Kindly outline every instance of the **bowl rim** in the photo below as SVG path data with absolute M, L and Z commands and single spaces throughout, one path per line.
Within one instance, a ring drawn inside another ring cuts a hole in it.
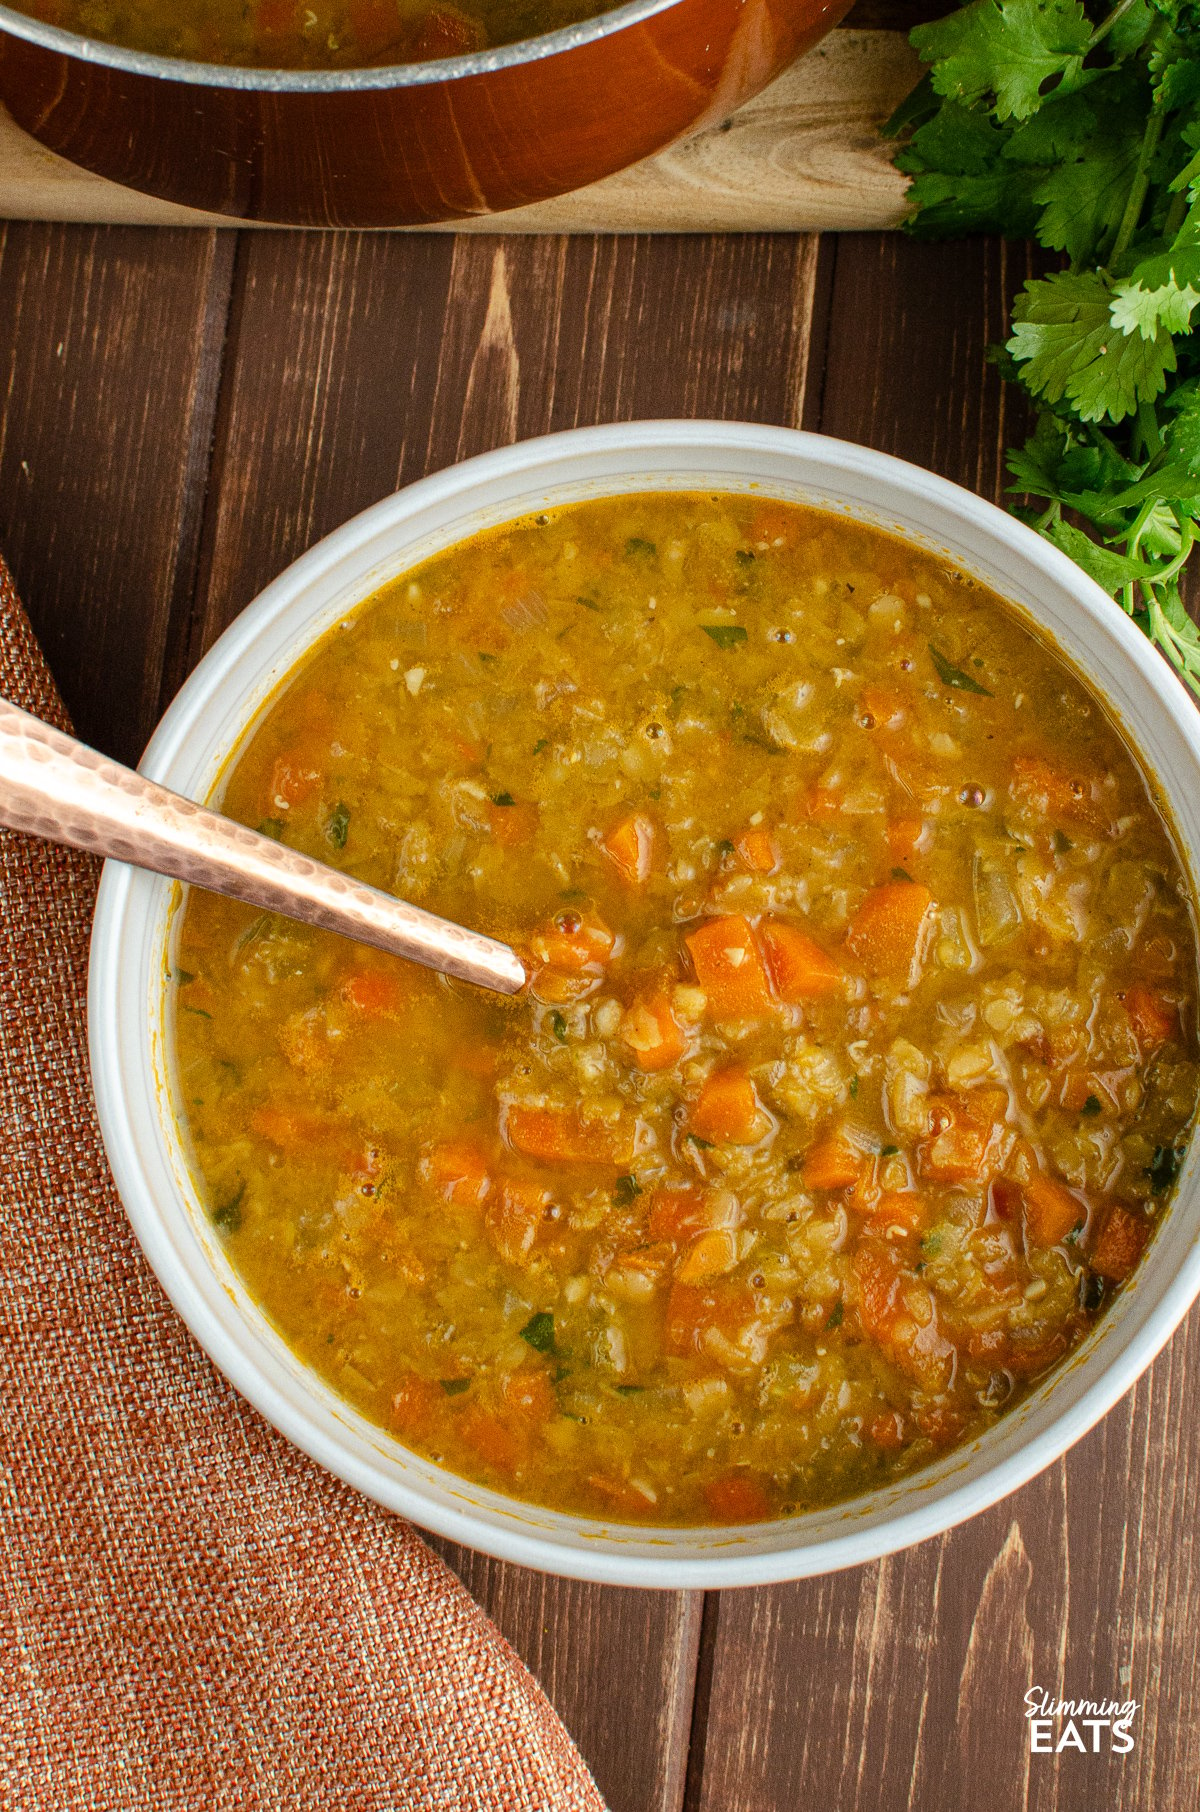
M 947 1531 L 1014 1492 L 1061 1456 L 1111 1409 L 1158 1354 L 1200 1293 L 1200 1216 L 1188 1250 L 1142 1319 L 1086 1386 L 1025 1443 L 964 1480 L 921 1493 L 939 1462 L 907 1477 L 917 1499 L 913 1507 L 826 1538 L 749 1554 L 734 1547 L 700 1555 L 638 1554 L 597 1545 L 579 1546 L 519 1526 L 522 1510 L 541 1515 L 537 1507 L 491 1494 L 510 1514 L 509 1526 L 498 1527 L 470 1509 L 431 1503 L 418 1487 L 383 1476 L 263 1375 L 245 1344 L 249 1324 L 239 1312 L 241 1343 L 216 1320 L 196 1289 L 139 1165 L 136 1130 L 120 1085 L 121 936 L 136 872 L 110 860 L 103 869 L 94 919 L 88 991 L 89 1057 L 102 1137 L 122 1201 L 144 1253 L 183 1320 L 224 1375 L 291 1442 L 346 1483 L 438 1534 L 504 1560 L 588 1581 L 670 1589 L 714 1589 L 798 1579 L 864 1563 Z M 683 458 L 761 453 L 806 457 L 832 472 L 870 479 L 921 498 L 967 530 L 974 528 L 1044 571 L 1150 686 L 1200 774 L 1200 713 L 1170 667 L 1113 601 L 1071 559 L 994 504 L 908 461 L 835 438 L 788 428 L 686 418 L 619 423 L 562 431 L 496 449 L 424 477 L 351 518 L 293 562 L 237 616 L 183 685 L 153 736 L 140 765 L 152 778 L 166 778 L 190 712 L 236 670 L 240 657 L 294 594 L 387 528 L 400 529 L 431 506 L 459 501 L 491 478 L 556 470 L 569 455 L 611 455 L 636 471 L 637 455 L 676 448 Z M 1200 1183 L 1200 1144 L 1194 1133 L 1170 1212 Z M 1052 1375 L 1052 1382 L 1091 1355 L 1095 1334 Z M 646 1534 L 667 1541 L 686 1532 L 617 1527 L 625 1535 Z M 153 877 L 140 877 L 149 887 L 170 887 Z
M 162 81 L 265 94 L 334 94 L 426 86 L 483 76 L 557 56 L 600 41 L 682 4 L 685 0 L 623 0 L 620 4 L 591 18 L 530 38 L 450 58 L 356 69 L 276 69 L 204 62 L 131 49 L 44 22 L 0 3 L 0 31 L 76 61 Z

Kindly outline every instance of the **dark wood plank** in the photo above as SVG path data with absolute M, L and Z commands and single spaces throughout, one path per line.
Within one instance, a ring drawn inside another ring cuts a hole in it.
M 635 1592 L 536 1575 L 497 1562 L 452 1543 L 433 1542 L 531 1668 L 568 1725 L 613 1812 L 656 1812 L 681 1806 L 687 1762 L 702 1599 L 700 1594 Z
M 125 760 L 136 760 L 158 714 L 160 675 L 169 622 L 190 597 L 226 317 L 233 239 L 209 233 L 0 225 L 0 540 L 81 734 Z
M 634 415 L 713 414 L 799 421 L 818 278 L 815 243 L 798 239 L 536 240 L 266 236 L 243 240 L 237 273 L 195 612 L 174 655 L 177 677 L 273 573 L 336 523 L 409 479 L 475 452 L 553 428 Z M 698 1600 L 682 1595 L 618 1593 L 549 1580 L 454 1551 L 454 1562 L 546 1685 L 616 1812 L 674 1812 L 682 1800 L 700 1613 Z
M 269 578 L 331 528 L 405 482 L 475 452 L 552 429 L 637 415 L 716 415 L 799 421 L 817 269 L 816 241 L 800 238 L 675 239 L 344 237 L 282 235 L 244 241 L 230 321 L 229 350 L 217 435 L 217 460 L 194 619 L 179 659 L 178 677 Z
M 1129 1398 L 1064 1461 L 987 1514 L 944 1537 L 869 1567 L 792 1586 L 722 1596 L 705 1666 L 713 1674 L 696 1806 L 711 1812 L 786 1812 L 811 1804 L 852 1812 L 1016 1812 L 1070 1812 L 1097 1805 L 1117 1811 L 1194 1804 L 1200 1734 L 1187 1709 L 1197 1700 L 1200 1593 L 1193 1536 L 1200 1436 L 1180 1401 L 1200 1355 L 1200 1315 L 1196 1315 Z M 826 249 L 831 268 L 828 340 L 815 344 L 805 424 L 907 456 L 993 497 L 1003 486 L 1002 450 L 1022 427 L 983 352 L 1002 332 L 1008 298 L 1028 271 L 1027 251 L 979 241 L 937 248 L 865 235 Z M 1132 1755 L 1031 1755 L 1023 1694 L 1036 1685 L 1059 1697 L 1140 1699 Z

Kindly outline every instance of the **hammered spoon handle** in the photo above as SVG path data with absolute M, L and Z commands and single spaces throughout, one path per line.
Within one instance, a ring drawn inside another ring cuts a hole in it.
M 367 885 L 159 785 L 82 744 L 0 698 L 0 825 L 140 867 L 354 939 L 446 974 L 507 994 L 516 993 L 525 982 L 525 967 L 508 945 L 443 919 Z

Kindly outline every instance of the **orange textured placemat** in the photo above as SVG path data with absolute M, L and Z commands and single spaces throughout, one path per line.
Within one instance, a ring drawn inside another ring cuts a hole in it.
M 0 1305 L 4 1399 L 0 1449 L 0 1804 L 40 1812 L 257 1812 L 261 1808 L 466 1812 L 604 1812 L 592 1778 L 537 1683 L 450 1572 L 408 1526 L 331 1479 L 288 1445 L 217 1374 L 179 1321 L 141 1256 L 108 1176 L 91 1101 L 85 1049 L 85 961 L 97 867 L 90 859 L 0 830 Z M 7 574 L 0 561 L 0 693 L 65 728 L 64 713 Z

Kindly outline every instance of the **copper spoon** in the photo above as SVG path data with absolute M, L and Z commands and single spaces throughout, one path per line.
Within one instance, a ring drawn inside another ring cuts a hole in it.
M 371 887 L 148 780 L 0 698 L 0 824 L 153 871 L 346 936 L 452 976 L 507 994 L 517 993 L 527 979 L 521 961 L 509 946 L 429 913 Z

